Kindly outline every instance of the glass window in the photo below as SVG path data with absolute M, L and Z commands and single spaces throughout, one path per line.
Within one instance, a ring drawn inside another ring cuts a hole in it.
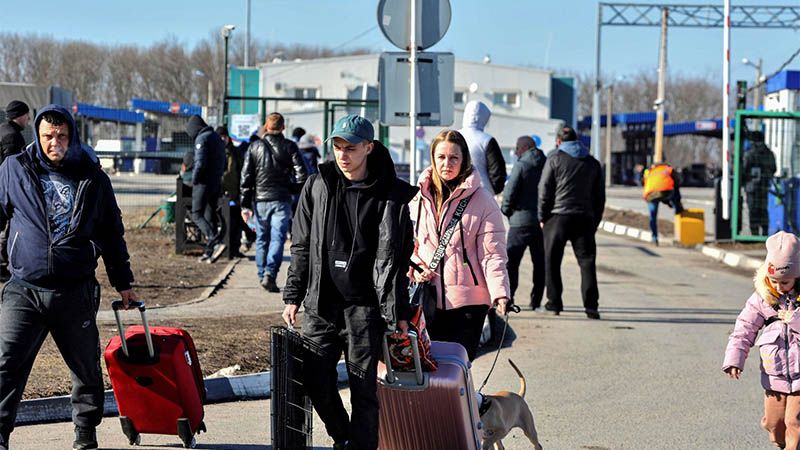
M 520 106 L 520 98 L 518 92 L 495 92 L 493 95 L 493 101 L 495 105 L 501 106 L 512 107 L 516 108 Z
M 293 96 L 294 98 L 298 98 L 313 99 L 318 98 L 318 88 L 310 88 L 294 88 L 293 91 L 294 95 Z
M 465 92 L 455 91 L 454 94 L 454 103 L 457 104 L 464 104 L 465 102 Z

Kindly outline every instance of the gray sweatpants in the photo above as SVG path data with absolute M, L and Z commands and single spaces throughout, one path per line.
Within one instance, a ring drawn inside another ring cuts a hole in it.
M 0 433 L 7 437 L 13 429 L 19 404 L 35 358 L 49 331 L 71 372 L 72 386 L 71 396 L 73 423 L 85 427 L 96 427 L 102 419 L 104 395 L 100 361 L 99 335 L 96 323 L 96 317 L 100 296 L 100 290 L 97 281 L 93 279 L 76 282 L 71 286 L 52 290 L 34 289 L 12 279 L 3 288 L 0 306 Z

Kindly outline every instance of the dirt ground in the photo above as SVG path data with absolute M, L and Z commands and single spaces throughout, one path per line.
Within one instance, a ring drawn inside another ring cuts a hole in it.
M 134 228 L 126 229 L 125 237 L 131 259 L 131 264 L 134 275 L 134 287 L 137 294 L 150 308 L 185 302 L 199 297 L 212 281 L 217 278 L 227 263 L 227 259 L 222 258 L 214 264 L 204 264 L 197 261 L 201 253 L 197 252 L 189 255 L 175 255 L 174 235 L 162 233 L 156 225 L 142 229 Z M 101 285 L 102 298 L 101 309 L 110 309 L 110 300 L 118 297 L 117 293 L 111 286 L 106 275 L 104 266 L 100 260 L 97 274 L 97 278 Z
M 170 319 L 168 326 L 184 328 L 191 334 L 198 350 L 198 356 L 203 372 L 207 376 L 223 368 L 237 364 L 241 366 L 240 373 L 251 373 L 269 370 L 269 326 L 282 323 L 279 313 L 262 316 L 238 316 L 233 327 L 230 318 L 220 319 L 202 319 L 180 320 Z M 24 395 L 26 399 L 68 394 L 70 389 L 70 375 L 52 339 L 48 337 L 36 360 Z M 117 333 L 116 324 L 100 324 L 100 334 L 101 350 L 105 349 L 105 344 Z M 106 389 L 111 389 L 104 360 L 102 367 Z M 153 320 L 150 325 L 160 325 L 159 321 Z
M 134 228 L 126 229 L 126 237 L 135 279 L 134 287 L 138 295 L 150 308 L 184 302 L 198 298 L 211 282 L 219 276 L 228 262 L 224 258 L 213 264 L 198 263 L 199 254 L 189 255 L 176 255 L 174 251 L 174 235 L 162 233 L 155 220 L 153 225 L 141 230 Z M 241 374 L 269 370 L 269 343 L 268 330 L 271 325 L 279 325 L 283 322 L 278 314 L 261 316 L 246 315 L 233 319 L 207 319 L 169 320 L 169 326 L 183 328 L 189 331 L 195 341 L 204 375 L 209 375 L 222 368 L 239 364 Z M 37 358 L 24 394 L 25 399 L 68 394 L 70 389 L 70 379 L 69 372 L 52 340 L 48 337 Z M 108 282 L 104 267 L 101 261 L 96 275 L 103 288 L 101 309 L 110 309 L 110 300 L 119 297 Z M 102 349 L 117 332 L 115 324 L 100 324 L 100 340 Z M 107 370 L 102 362 L 106 388 L 110 388 L 107 376 Z M 151 325 L 160 325 L 159 320 L 152 320 Z
M 619 210 L 605 209 L 603 220 L 618 224 L 645 230 L 649 230 L 649 216 L 631 211 L 625 210 Z M 658 230 L 660 235 L 674 235 L 674 224 L 670 221 L 659 219 L 658 224 Z

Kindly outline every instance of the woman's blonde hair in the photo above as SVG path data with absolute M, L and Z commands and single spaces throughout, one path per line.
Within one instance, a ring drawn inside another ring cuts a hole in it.
M 455 130 L 447 129 L 440 132 L 433 140 L 430 147 L 430 157 L 432 168 L 431 177 L 433 189 L 434 202 L 438 211 L 441 211 L 442 204 L 444 203 L 444 197 L 443 193 L 444 189 L 450 189 L 445 181 L 440 175 L 436 166 L 435 157 L 435 150 L 438 145 L 443 142 L 448 142 L 456 145 L 461 149 L 462 159 L 459 173 L 453 183 L 457 186 L 462 184 L 467 177 L 472 173 L 472 165 L 470 153 L 467 143 L 462 134 Z

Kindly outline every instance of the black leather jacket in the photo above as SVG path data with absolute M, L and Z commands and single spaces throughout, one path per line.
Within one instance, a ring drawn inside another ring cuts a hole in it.
M 307 171 L 303 158 L 294 142 L 285 138 L 282 134 L 268 134 L 263 139 L 253 142 L 249 147 L 243 163 L 241 178 L 241 204 L 243 208 L 253 209 L 255 201 L 290 201 L 293 194 L 299 193 L 307 177 Z

